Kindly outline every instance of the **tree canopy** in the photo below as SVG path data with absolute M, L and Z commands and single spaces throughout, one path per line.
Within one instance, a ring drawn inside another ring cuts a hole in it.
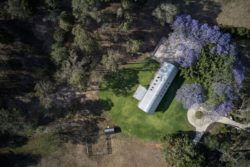
M 88 54 L 92 53 L 92 52 L 96 51 L 97 47 L 98 49 L 98 45 L 97 43 L 89 32 L 83 28 L 79 23 L 78 25 L 77 25 L 73 28 L 72 32 L 74 36 L 74 44 L 79 47 L 82 51 Z
M 205 158 L 204 155 L 199 152 L 187 136 L 187 135 L 178 136 L 172 135 L 174 136 L 168 135 L 167 135 L 163 137 L 163 152 L 165 156 L 166 161 L 170 164 L 168 165 L 179 167 L 197 167 L 204 166 L 205 162 Z

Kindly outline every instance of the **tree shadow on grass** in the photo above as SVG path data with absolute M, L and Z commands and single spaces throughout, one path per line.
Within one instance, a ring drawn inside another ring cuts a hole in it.
M 115 73 L 111 73 L 107 74 L 104 78 L 105 80 L 105 84 L 103 89 L 110 89 L 117 95 L 121 95 L 126 96 L 130 94 L 131 92 L 132 87 L 139 83 L 138 78 L 138 70 L 130 69 L 121 69 Z
M 145 71 L 151 71 L 155 70 L 155 71 L 160 67 L 159 62 L 158 62 L 155 60 L 151 58 L 147 58 L 145 61 L 144 65 L 143 66 L 140 70 Z
M 28 138 L 24 136 L 14 135 L 8 134 L 2 135 L 4 134 L 0 135 L 0 148 L 3 147 L 10 147 L 12 148 L 19 147 L 27 143 L 28 142 Z
M 113 107 L 113 103 L 111 99 L 107 98 L 108 99 L 89 100 L 86 100 L 84 103 L 79 105 L 78 108 L 79 109 L 80 107 L 80 111 L 78 111 L 78 113 L 84 116 L 100 116 L 103 112 L 108 111 Z
M 127 96 L 134 92 L 132 92 L 131 88 L 138 84 L 139 84 L 139 80 L 138 73 L 141 71 L 157 71 L 157 70 L 159 67 L 159 63 L 152 59 L 148 58 L 149 59 L 144 60 L 143 65 L 141 62 L 137 63 L 138 62 L 132 63 L 127 64 L 130 65 L 134 65 L 138 67 L 134 67 L 125 68 L 121 69 L 116 72 L 108 73 L 104 78 L 105 81 L 101 88 L 103 90 L 112 90 L 113 93 L 117 95 Z
M 85 120 L 81 120 L 73 121 L 75 120 L 66 121 L 57 128 L 60 139 L 64 142 L 67 143 L 69 142 L 75 144 L 84 144 L 86 136 L 94 136 L 93 139 L 93 143 L 95 143 L 98 139 L 98 133 L 100 129 L 99 130 L 98 123 L 98 118 L 92 118 Z
M 78 120 L 66 120 L 60 124 L 57 128 L 58 133 L 61 139 L 65 142 L 70 142 L 76 144 L 82 144 L 86 142 L 85 140 L 87 136 L 92 136 L 91 138 L 91 142 L 94 143 L 98 140 L 99 136 L 100 129 L 98 125 L 98 124 L 101 120 L 101 114 L 106 111 L 110 110 L 113 105 L 112 101 L 109 99 L 100 99 L 98 100 L 87 100 L 83 103 L 78 105 L 77 107 L 78 109 L 77 114 L 78 114 L 84 117 L 84 119 Z
M 165 94 L 158 107 L 156 110 L 156 112 L 164 112 L 168 109 L 172 102 L 175 96 L 178 89 L 180 88 L 184 81 L 184 78 L 180 76 L 180 74 L 179 72 L 173 81 L 171 85 Z
M 40 155 L 32 154 L 18 154 L 11 152 L 9 153 L 0 153 L 0 161 L 1 167 L 23 167 L 27 166 L 36 165 L 39 161 L 41 158 L 41 156 Z

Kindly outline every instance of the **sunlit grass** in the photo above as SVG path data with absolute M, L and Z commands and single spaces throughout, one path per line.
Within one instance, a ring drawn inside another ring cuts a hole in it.
M 122 130 L 125 134 L 147 140 L 159 140 L 162 135 L 169 133 L 174 133 L 178 131 L 187 131 L 192 130 L 191 126 L 188 122 L 186 116 L 187 111 L 183 108 L 181 104 L 174 99 L 175 93 L 178 86 L 182 85 L 182 82 L 179 76 L 174 80 L 174 82 L 167 92 L 158 108 L 156 113 L 149 115 L 140 110 L 137 106 L 138 102 L 132 96 L 138 85 L 141 84 L 145 86 L 149 85 L 150 82 L 159 66 L 157 63 L 151 60 L 147 59 L 137 63 L 127 65 L 122 69 L 128 71 L 132 71 L 135 73 L 131 73 L 131 79 L 126 79 L 116 82 L 125 87 L 127 81 L 129 86 L 129 91 L 121 92 L 123 87 L 119 87 L 119 85 L 114 85 L 110 86 L 109 82 L 113 82 L 117 77 L 109 77 L 102 83 L 101 88 L 100 95 L 99 93 L 101 99 L 109 99 L 113 102 L 113 106 L 108 114 L 117 125 L 121 127 Z M 114 75 L 123 75 L 122 70 Z M 117 88 L 122 89 L 117 92 Z M 114 90 L 112 86 L 116 87 Z M 126 87 L 124 90 L 128 90 Z M 121 76 L 118 78 L 122 78 Z

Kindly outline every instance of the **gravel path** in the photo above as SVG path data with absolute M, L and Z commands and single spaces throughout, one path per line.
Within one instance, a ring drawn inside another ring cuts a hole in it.
M 210 125 L 216 122 L 230 125 L 237 128 L 244 129 L 250 128 L 250 123 L 248 124 L 242 124 L 232 120 L 226 117 L 221 116 L 215 112 L 214 112 L 206 107 L 204 104 L 195 104 L 188 110 L 187 115 L 187 117 L 190 124 L 196 128 L 197 135 L 196 136 L 194 140 L 195 143 L 197 143 L 201 138 L 204 133 Z

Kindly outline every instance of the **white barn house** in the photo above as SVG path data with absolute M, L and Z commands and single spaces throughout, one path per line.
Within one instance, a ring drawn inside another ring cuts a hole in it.
M 155 112 L 155 111 L 171 84 L 178 72 L 178 68 L 174 66 L 174 65 L 170 63 L 164 62 L 161 67 L 156 73 L 153 80 L 152 80 L 148 89 L 140 85 L 139 86 L 133 96 L 135 99 L 139 100 L 138 107 L 142 110 L 147 113 L 151 113 Z

